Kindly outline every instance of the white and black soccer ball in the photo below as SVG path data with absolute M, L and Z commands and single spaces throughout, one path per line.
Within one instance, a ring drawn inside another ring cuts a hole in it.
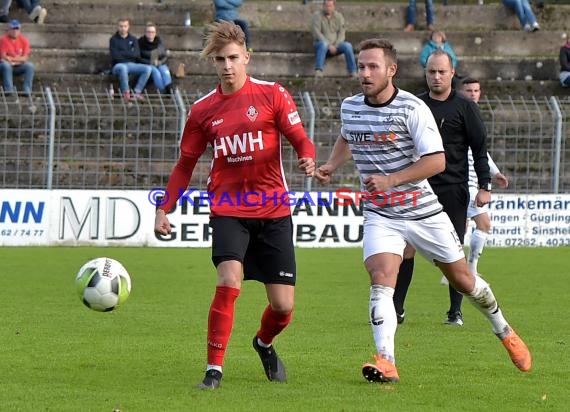
M 122 264 L 116 260 L 105 257 L 101 257 L 92 260 L 83 265 L 78 271 L 75 282 L 77 291 L 82 302 L 89 308 L 93 310 L 103 312 L 112 311 L 125 302 L 129 295 L 131 290 L 131 280 L 129 274 Z

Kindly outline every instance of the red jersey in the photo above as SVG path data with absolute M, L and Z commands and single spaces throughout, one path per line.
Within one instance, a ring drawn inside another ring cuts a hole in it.
M 5 56 L 12 57 L 18 57 L 25 56 L 29 55 L 31 51 L 28 39 L 21 35 L 14 39 L 7 34 L 0 38 L 0 58 L 4 58 Z
M 239 91 L 228 95 L 222 94 L 220 86 L 193 104 L 185 126 L 181 142 L 181 155 L 167 185 L 168 202 L 160 208 L 169 211 L 187 187 L 196 162 L 210 144 L 213 152 L 207 190 L 210 195 L 211 214 L 215 216 L 230 216 L 248 218 L 276 218 L 290 215 L 291 211 L 286 192 L 288 191 L 281 160 L 282 148 L 280 134 L 284 135 L 294 148 L 299 158 L 315 158 L 314 146 L 305 133 L 295 104 L 289 93 L 280 84 L 253 79 L 248 76 L 244 85 Z

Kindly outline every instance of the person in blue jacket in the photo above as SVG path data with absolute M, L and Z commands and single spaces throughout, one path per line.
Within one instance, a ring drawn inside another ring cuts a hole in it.
M 243 5 L 243 0 L 214 0 L 215 14 L 215 21 L 225 21 L 232 22 L 239 26 L 243 31 L 245 35 L 247 50 L 251 51 L 250 37 L 249 26 L 248 22 L 240 18 L 239 19 L 238 9 Z
M 420 63 L 425 70 L 427 62 L 429 56 L 435 51 L 439 49 L 445 51 L 451 58 L 454 71 L 457 69 L 458 60 L 456 55 L 450 43 L 448 43 L 444 32 L 436 30 L 431 33 L 430 39 L 424 46 L 420 54 Z
M 441 50 L 448 54 L 450 57 L 455 73 L 452 80 L 452 87 L 455 88 L 460 84 L 460 80 L 465 76 L 458 74 L 458 59 L 454 50 L 449 42 L 448 43 L 444 31 L 433 30 L 428 41 L 424 46 L 420 54 L 420 63 L 425 71 L 428 58 L 432 54 L 437 50 Z

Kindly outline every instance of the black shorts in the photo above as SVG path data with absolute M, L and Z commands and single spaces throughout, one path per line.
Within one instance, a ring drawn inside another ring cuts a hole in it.
M 279 284 L 296 285 L 296 266 L 294 249 L 292 237 L 293 233 L 293 226 L 291 216 L 272 219 L 257 219 L 230 217 L 212 217 L 209 224 L 213 231 L 212 244 L 212 262 L 216 267 L 222 262 L 230 260 L 237 260 L 243 264 L 244 280 L 256 280 L 265 284 Z
M 439 202 L 443 205 L 443 210 L 448 214 L 462 245 L 464 243 L 467 221 L 467 212 L 469 201 L 469 191 L 468 184 L 458 183 L 460 184 L 438 185 L 431 186 L 438 197 Z

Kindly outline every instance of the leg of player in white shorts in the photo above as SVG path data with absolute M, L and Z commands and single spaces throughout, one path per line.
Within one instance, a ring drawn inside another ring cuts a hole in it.
M 491 224 L 488 205 L 481 207 L 477 207 L 475 203 L 475 199 L 478 189 L 470 186 L 470 198 L 467 215 L 467 219 L 473 219 L 475 223 L 476 227 L 471 234 L 469 245 L 467 258 L 469 270 L 473 273 L 477 274 L 478 270 L 477 266 L 491 228 Z
M 462 248 L 449 217 L 443 212 L 432 217 L 416 221 L 388 219 L 373 212 L 364 212 L 364 240 L 363 248 L 365 265 L 371 279 L 369 306 L 370 321 L 377 352 L 374 363 L 363 364 L 362 371 L 364 378 L 372 382 L 398 382 L 399 377 L 395 364 L 395 344 L 394 339 L 397 326 L 396 314 L 393 301 L 393 296 L 398 270 L 406 243 L 410 243 L 424 256 L 437 265 L 457 291 L 462 293 L 489 319 L 494 333 L 501 339 L 513 362 L 521 371 L 528 371 L 531 366 L 531 356 L 525 344 L 512 329 L 504 318 L 490 287 L 482 278 L 469 272 Z

